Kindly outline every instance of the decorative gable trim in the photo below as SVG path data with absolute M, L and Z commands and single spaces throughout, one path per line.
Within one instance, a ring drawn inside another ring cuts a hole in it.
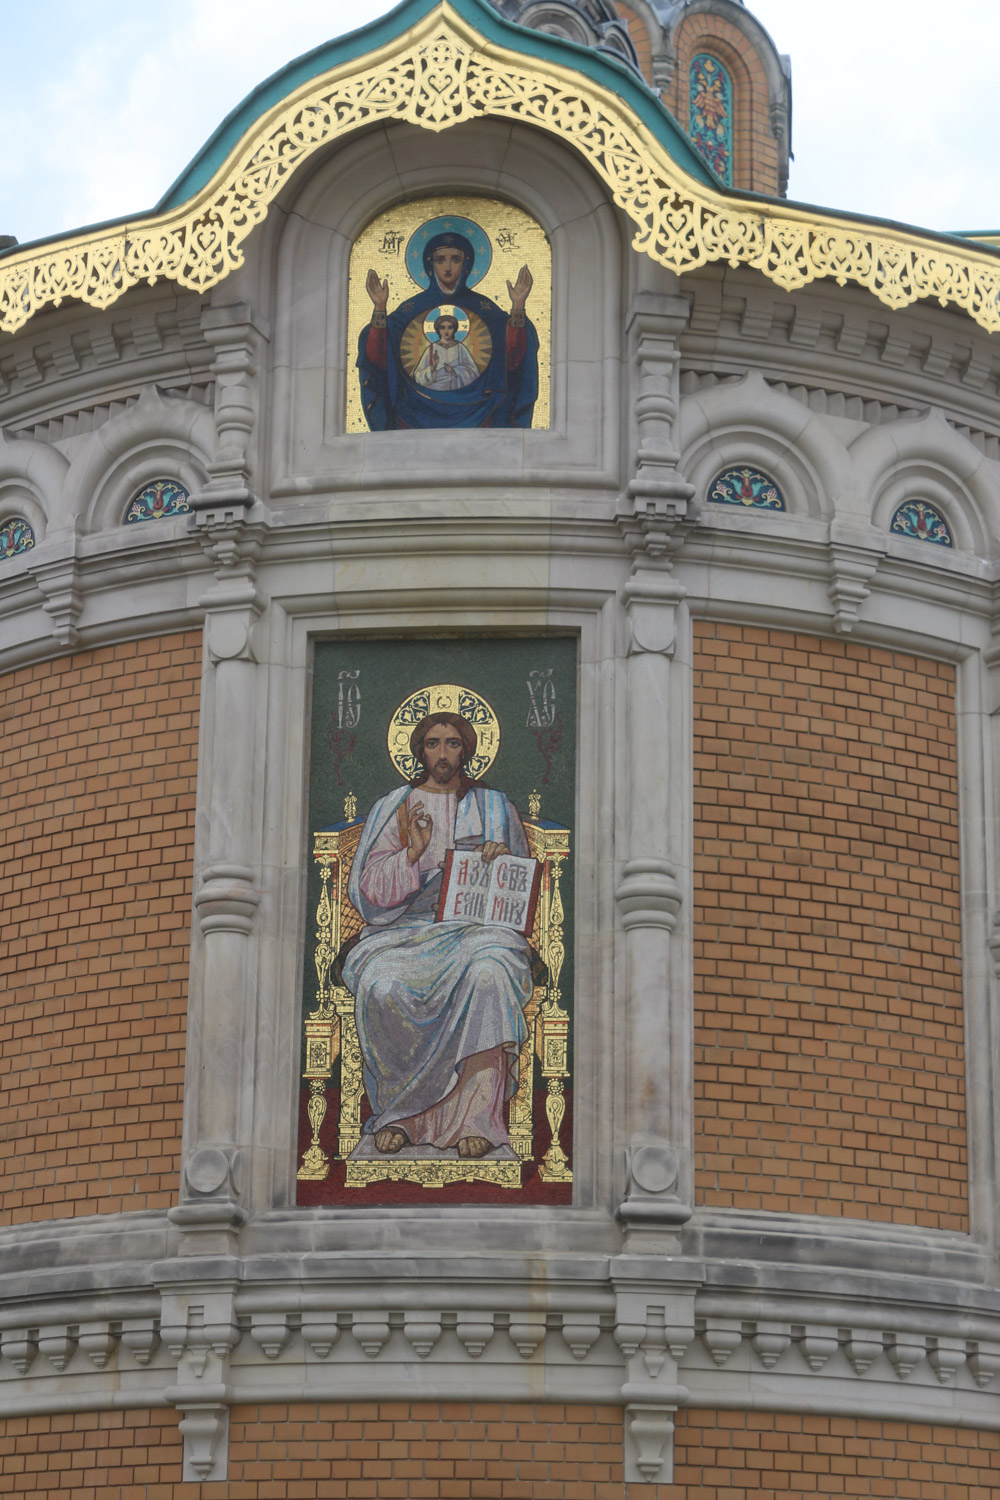
M 822 276 L 863 286 L 890 307 L 903 307 L 925 296 L 958 306 L 989 331 L 1000 330 L 1000 256 L 951 239 L 936 239 L 879 223 L 815 213 L 776 201 L 744 198 L 698 180 L 675 159 L 692 153 L 679 147 L 677 126 L 648 94 L 639 111 L 618 94 L 640 93 L 639 85 L 620 87 L 621 70 L 596 58 L 586 73 L 552 59 L 581 50 L 545 37 L 544 59 L 495 43 L 463 17 L 462 11 L 480 15 L 480 0 L 441 1 L 384 46 L 312 78 L 257 118 L 205 186 L 182 206 L 0 257 L 0 330 L 14 332 L 38 311 L 71 296 L 103 309 L 132 286 L 164 278 L 197 292 L 206 291 L 243 263 L 243 244 L 295 170 L 318 150 L 378 123 L 405 122 L 436 132 L 486 116 L 524 123 L 554 135 L 578 151 L 636 226 L 632 248 L 680 275 L 714 260 L 751 266 L 789 292 Z M 602 66 L 616 87 L 595 80 Z M 644 121 L 652 105 L 657 130 Z M 518 39 L 531 34 L 509 27 Z

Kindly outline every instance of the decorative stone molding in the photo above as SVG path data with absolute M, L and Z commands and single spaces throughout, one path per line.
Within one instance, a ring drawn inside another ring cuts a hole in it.
M 191 508 L 199 513 L 199 524 L 214 524 L 235 520 L 253 504 L 255 498 L 251 485 L 254 462 L 251 440 L 255 432 L 257 416 L 256 377 L 259 364 L 259 346 L 268 338 L 268 331 L 248 305 L 240 303 L 230 306 L 207 306 L 202 313 L 202 328 L 205 340 L 216 351 L 211 370 L 215 381 L 215 412 L 216 444 L 214 456 L 207 464 L 209 482 L 190 498 Z
M 751 370 L 739 380 L 693 391 L 681 400 L 677 427 L 683 470 L 702 495 L 719 472 L 726 468 L 746 464 L 761 469 L 777 482 L 790 513 L 828 519 L 854 511 L 856 486 L 849 453 L 841 436 L 822 418 Z M 773 524 L 777 517 L 750 512 L 740 515 L 741 523 L 759 529 Z
M 239 1153 L 227 1153 L 217 1148 L 205 1146 L 194 1151 L 185 1162 L 185 1179 L 190 1192 L 202 1199 L 227 1192 L 239 1196 Z
M 983 554 L 993 549 L 992 538 L 1000 532 L 1000 473 L 969 440 L 948 423 L 939 405 L 923 411 L 917 419 L 904 419 L 866 431 L 851 444 L 850 457 L 857 476 L 858 494 L 868 497 L 871 521 L 887 532 L 893 511 L 902 500 L 922 497 L 922 488 L 929 479 L 934 488 L 927 497 L 946 505 L 956 546 Z
M 380 1306 L 371 1306 L 371 1288 L 357 1264 L 309 1282 L 278 1284 L 266 1264 L 259 1283 L 238 1283 L 228 1275 L 235 1262 L 209 1258 L 186 1264 L 175 1260 L 149 1268 L 159 1283 L 158 1315 L 131 1291 L 76 1297 L 61 1320 L 50 1321 L 52 1298 L 23 1302 L 18 1323 L 0 1330 L 0 1403 L 20 1380 L 18 1410 L 63 1410 L 61 1376 L 68 1375 L 88 1409 L 110 1408 L 123 1397 L 137 1409 L 170 1403 L 179 1413 L 188 1478 L 225 1478 L 228 1411 L 233 1402 L 294 1400 L 307 1378 L 312 1399 L 341 1401 L 345 1390 L 394 1400 L 412 1389 L 414 1355 L 421 1361 L 421 1387 L 431 1399 L 450 1399 L 460 1390 L 474 1399 L 528 1399 L 543 1371 L 546 1386 L 571 1398 L 583 1379 L 595 1398 L 625 1407 L 626 1474 L 636 1481 L 669 1483 L 674 1417 L 679 1405 L 823 1412 L 954 1422 L 1000 1430 L 993 1391 L 1000 1376 L 1000 1307 L 990 1293 L 968 1290 L 950 1310 L 934 1303 L 940 1287 L 895 1281 L 890 1302 L 842 1285 L 830 1296 L 819 1272 L 810 1292 L 708 1285 L 702 1261 L 625 1254 L 583 1286 L 552 1281 L 542 1302 L 529 1280 L 501 1288 L 449 1279 L 444 1262 L 428 1275 L 400 1276 Z M 659 1150 L 632 1160 L 644 1191 L 669 1190 L 670 1164 Z
M 38 543 L 43 539 L 57 512 L 70 463 L 65 456 L 48 443 L 26 438 L 15 438 L 0 427 L 0 500 L 4 515 L 15 509 L 30 521 Z
M 632 1257 L 619 1257 L 611 1275 L 616 1288 L 615 1338 L 625 1362 L 625 1382 L 621 1390 L 625 1411 L 625 1482 L 670 1483 L 673 1478 L 673 1436 L 675 1411 L 688 1399 L 689 1390 L 678 1379 L 678 1366 L 695 1335 L 695 1285 L 669 1282 L 659 1276 L 649 1278 L 655 1263 L 637 1258 L 637 1265 L 630 1264 Z
M 690 502 L 695 491 L 680 472 L 675 433 L 679 396 L 678 376 L 679 362 L 678 337 L 688 319 L 688 304 L 681 298 L 639 291 L 634 300 L 627 326 L 633 352 L 635 375 L 634 413 L 638 438 L 635 467 L 619 509 L 618 526 L 633 558 L 633 570 L 641 573 L 647 566 L 669 568 L 669 558 L 680 546 L 690 524 Z M 643 642 L 642 584 L 635 583 L 629 600 L 630 631 L 638 649 L 669 650 L 669 642 L 656 645 L 656 630 L 648 647 Z
M 622 601 L 625 607 L 628 637 L 627 654 L 633 656 L 647 653 L 669 657 L 673 656 L 676 640 L 676 608 L 686 596 L 686 590 L 668 575 L 637 564 L 636 571 L 622 589 Z M 644 516 L 640 524 L 641 540 L 637 540 L 637 549 L 644 562 L 652 550 L 654 564 L 670 550 L 671 540 L 680 545 L 682 526 L 671 527 L 669 522 Z
M 667 793 L 673 712 L 681 701 L 674 662 L 679 616 L 687 591 L 671 574 L 673 559 L 693 526 L 691 502 L 694 491 L 681 471 L 676 436 L 679 396 L 678 338 L 689 312 L 683 299 L 638 292 L 628 323 L 634 362 L 635 418 L 638 437 L 635 470 L 618 507 L 617 523 L 631 557 L 631 574 L 621 589 L 628 677 L 628 801 L 626 841 L 614 895 L 626 943 L 629 1122 L 626 1141 L 626 1196 L 617 1214 L 635 1235 L 675 1230 L 691 1213 L 676 1197 L 677 1155 L 670 1141 L 672 1114 L 671 1087 L 649 1038 L 666 1030 L 673 994 L 670 982 L 669 943 L 684 897 L 672 851 L 676 840 Z M 646 1454 L 652 1441 L 649 1413 L 639 1422 Z
M 99 1370 L 104 1368 L 114 1354 L 117 1341 L 109 1322 L 104 1319 L 80 1325 L 78 1337 L 79 1346 L 87 1355 L 94 1366 Z
M 203 404 L 168 395 L 154 385 L 144 385 L 135 400 L 122 404 L 122 410 L 112 415 L 75 451 L 67 476 L 59 514 L 62 526 L 74 526 L 83 534 L 106 531 L 123 525 L 130 500 L 147 483 L 158 478 L 175 477 L 188 491 L 199 489 L 204 484 L 205 467 L 215 441 L 213 417 Z
M 83 605 L 79 561 L 74 552 L 67 556 L 47 562 L 32 560 L 28 568 L 43 596 L 43 608 L 52 621 L 52 632 L 60 646 L 73 647 L 79 640 L 78 623 Z
M 60 1372 L 65 1369 L 78 1342 L 67 1327 L 65 1329 L 40 1330 L 38 1341 L 39 1352 L 46 1357 L 55 1369 Z
M 202 872 L 202 884 L 196 893 L 194 902 L 201 931 L 206 935 L 216 932 L 249 935 L 261 897 L 255 885 L 253 871 L 244 866 L 220 863 L 212 865 Z
M 287 1316 L 279 1314 L 270 1316 L 256 1315 L 251 1322 L 250 1330 L 251 1336 L 261 1349 L 267 1359 L 275 1360 L 289 1339 L 290 1333 Z
M 186 1482 L 225 1478 L 227 1473 L 230 1390 L 229 1380 L 229 1356 L 241 1337 L 234 1310 L 234 1288 L 232 1284 L 210 1288 L 178 1282 L 170 1289 L 162 1289 L 161 1338 L 177 1365 L 176 1383 L 165 1390 L 166 1400 L 181 1413 L 180 1430 L 184 1439 L 183 1476 Z
M 301 1328 L 303 1339 L 316 1358 L 323 1360 L 327 1359 L 340 1336 L 340 1330 L 335 1313 L 324 1315 L 303 1317 Z
M 575 1360 L 584 1360 L 600 1336 L 601 1330 L 600 1320 L 596 1315 L 568 1314 L 562 1316 L 561 1330 L 563 1338 Z
M 849 523 L 833 522 L 830 528 L 829 554 L 830 564 L 829 594 L 834 610 L 834 625 L 837 633 L 849 634 L 858 620 L 860 608 L 870 592 L 869 586 L 887 549 L 885 536 L 871 528 L 852 527 Z
M 38 1353 L 38 1344 L 30 1329 L 14 1329 L 4 1330 L 0 1338 L 0 1354 L 22 1375 L 26 1374 Z
M 625 861 L 614 894 L 625 931 L 644 928 L 661 928 L 668 932 L 674 929 L 683 897 L 674 869 L 668 861 L 651 858 L 641 858 Z
M 442 1331 L 442 1323 L 441 1316 L 432 1312 L 408 1314 L 404 1321 L 404 1334 L 419 1358 L 426 1359 L 441 1337 Z

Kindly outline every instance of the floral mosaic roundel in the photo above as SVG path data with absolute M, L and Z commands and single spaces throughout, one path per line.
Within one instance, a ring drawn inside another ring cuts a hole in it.
M 720 473 L 709 487 L 708 497 L 711 502 L 722 504 L 775 511 L 785 511 L 786 507 L 782 493 L 773 479 L 763 472 L 748 466 L 734 466 Z
M 952 535 L 946 520 L 935 507 L 925 501 L 911 500 L 905 502 L 896 509 L 890 524 L 890 533 L 951 548 L 954 544 Z
M 12 516 L 0 522 L 0 561 L 7 560 L 34 547 L 36 539 L 33 529 L 28 521 L 22 517 Z
M 149 482 L 131 501 L 125 516 L 125 524 L 132 524 L 165 518 L 191 511 L 188 491 L 175 480 L 161 479 Z

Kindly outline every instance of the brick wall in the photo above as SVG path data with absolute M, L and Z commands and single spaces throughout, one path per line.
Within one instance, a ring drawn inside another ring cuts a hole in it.
M 630 39 L 635 50 L 640 69 L 647 82 L 652 86 L 652 46 L 649 32 L 646 25 L 634 11 L 621 0 L 616 0 L 616 9 L 619 19 L 623 21 L 627 27 Z
M 850 1216 L 965 1231 L 967 1208 L 954 681 L 952 667 L 854 644 L 703 622 L 696 627 L 695 788 L 695 935 L 697 1196 L 705 1205 Z
M 799 1500 L 804 1496 L 856 1500 L 993 1500 L 1000 1491 L 1000 1434 L 928 1424 L 764 1413 L 690 1411 L 680 1412 L 676 1438 L 675 1489 L 660 1488 L 661 1495 L 706 1500 Z
M 182 1485 L 182 1444 L 177 1413 L 170 1409 L 41 1415 L 0 1421 L 0 1494 L 12 1500 L 36 1500 L 174 1500 L 188 1500 L 198 1494 L 200 1486 Z
M 0 764 L 2 771 L 0 902 L 4 935 L 0 966 L 4 995 L 0 1021 L 0 1223 L 165 1207 L 176 1197 L 179 1166 L 201 652 L 200 632 L 82 652 L 0 676 Z
M 232 1409 L 229 1480 L 201 1485 L 181 1483 L 182 1446 L 175 1412 L 163 1410 L 13 1418 L 0 1427 L 0 1494 L 55 1500 L 627 1500 L 796 1500 L 803 1495 L 851 1500 L 992 1500 L 1000 1488 L 1000 1434 L 925 1424 L 763 1413 L 680 1411 L 677 1421 L 673 1486 L 624 1485 L 622 1478 L 622 1411 L 617 1406 L 417 1403 L 284 1404 Z

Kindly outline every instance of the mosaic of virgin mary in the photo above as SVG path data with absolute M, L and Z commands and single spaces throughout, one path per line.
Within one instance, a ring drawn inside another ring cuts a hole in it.
M 512 427 L 530 428 L 538 389 L 538 336 L 524 309 L 533 284 L 528 265 L 522 266 L 515 281 L 506 283 L 511 306 L 508 314 L 489 298 L 473 290 L 489 269 L 493 253 L 488 235 L 479 225 L 457 214 L 425 221 L 411 237 L 406 250 L 406 266 L 412 281 L 423 289 L 389 312 L 389 284 L 374 270 L 368 270 L 365 287 L 373 306 L 372 318 L 360 334 L 358 364 L 364 413 L 370 430 Z

